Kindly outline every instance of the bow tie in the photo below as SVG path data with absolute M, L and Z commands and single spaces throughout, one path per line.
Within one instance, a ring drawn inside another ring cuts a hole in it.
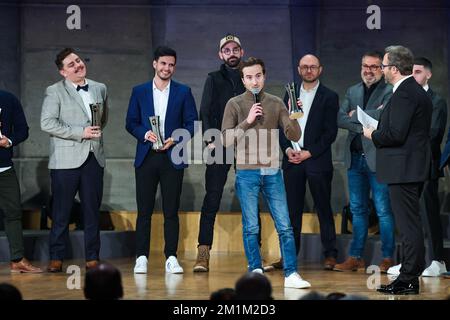
M 79 86 L 79 84 L 76 89 L 78 92 L 80 89 L 85 91 L 87 92 L 88 91 L 88 87 L 89 85 L 87 84 L 83 86 Z

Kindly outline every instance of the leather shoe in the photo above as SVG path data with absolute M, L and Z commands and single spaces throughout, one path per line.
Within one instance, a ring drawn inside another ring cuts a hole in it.
M 12 262 L 10 263 L 10 267 L 11 273 L 43 273 L 42 269 L 34 266 L 25 258 L 22 258 L 20 261 L 16 262 Z
M 416 282 L 404 282 L 400 280 L 396 279 L 396 280 L 391 283 L 391 284 L 379 286 L 381 287 L 376 290 L 379 292 L 387 294 L 402 295 L 419 294 L 419 285 L 418 281 Z
M 89 260 L 91 261 L 86 261 L 86 271 L 90 269 L 95 268 L 97 265 L 98 267 L 99 261 L 97 260 Z
M 335 266 L 337 263 L 336 259 L 333 257 L 326 257 L 324 263 L 324 269 L 327 270 L 333 270 Z
M 62 260 L 51 260 L 47 268 L 47 272 L 53 273 L 57 273 L 62 272 Z

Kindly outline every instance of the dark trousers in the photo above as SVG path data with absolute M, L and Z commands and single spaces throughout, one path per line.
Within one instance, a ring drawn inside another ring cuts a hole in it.
M 162 206 L 164 217 L 164 236 L 165 244 L 164 251 L 166 258 L 177 255 L 177 251 L 179 235 L 179 220 L 178 213 L 184 173 L 184 169 L 175 169 L 172 164 L 167 153 L 158 153 L 150 150 L 140 167 L 135 169 L 136 187 L 136 196 L 138 213 L 136 225 L 136 254 L 138 257 L 142 255 L 148 257 L 150 249 L 151 227 L 151 217 L 153 213 L 158 184 L 160 184 L 162 200 Z
M 212 164 L 206 166 L 205 179 L 205 186 L 206 192 L 201 210 L 198 240 L 198 244 L 212 246 L 213 241 L 214 225 L 216 216 L 219 209 L 225 184 L 226 184 L 228 173 L 231 167 L 231 164 Z M 259 230 L 258 239 L 259 244 L 261 247 L 261 227 Z M 261 224 L 260 215 L 258 213 L 258 220 L 260 226 Z
M 79 168 L 73 169 L 51 169 L 51 185 L 53 198 L 52 213 L 52 224 L 49 243 L 50 249 L 50 258 L 53 260 L 63 260 L 65 257 L 65 247 L 68 242 L 69 236 L 69 227 L 70 217 L 75 195 L 78 192 L 80 200 L 84 224 L 85 257 L 87 261 L 99 259 L 100 242 L 99 227 L 99 211 L 102 200 L 103 190 L 103 180 L 104 170 L 98 163 L 93 153 L 89 153 L 87 160 Z
M 389 189 L 391 204 L 395 219 L 395 223 L 403 249 L 403 256 L 401 269 L 398 279 L 406 282 L 417 281 L 424 269 L 425 263 L 424 255 L 425 251 L 421 220 L 419 211 L 420 207 L 419 203 L 420 195 L 422 191 L 423 183 L 410 183 L 406 184 L 393 184 L 389 185 Z
M 0 208 L 3 210 L 5 231 L 9 243 L 10 253 L 10 260 L 16 260 L 22 258 L 24 255 L 24 251 L 22 227 L 22 214 L 20 192 L 19 185 L 14 167 L 0 173 Z
M 306 190 L 306 182 L 308 181 L 309 186 L 314 202 L 315 207 L 317 211 L 320 227 L 321 240 L 325 257 L 337 257 L 336 240 L 336 234 L 333 214 L 330 202 L 331 200 L 331 184 L 333 173 L 332 171 L 320 172 L 313 172 L 307 171 L 304 164 L 300 164 L 290 166 L 283 171 L 285 187 L 286 187 L 287 197 L 290 219 L 293 229 L 297 256 L 300 250 L 300 243 L 302 224 L 302 217 L 304 206 L 304 201 Z
M 427 236 L 428 248 L 429 248 L 428 253 L 430 260 L 435 260 L 440 261 L 444 260 L 443 251 L 443 234 L 440 216 L 440 204 L 438 194 L 438 179 L 433 179 L 425 182 L 422 195 L 420 201 L 420 206 L 421 218 L 423 221 L 424 230 Z

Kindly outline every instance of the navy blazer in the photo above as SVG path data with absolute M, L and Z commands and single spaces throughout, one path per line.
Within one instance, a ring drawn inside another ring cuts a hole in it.
M 337 94 L 320 83 L 315 96 L 310 110 L 305 128 L 301 134 L 304 135 L 304 150 L 308 150 L 312 156 L 304 162 L 306 169 L 315 172 L 332 171 L 333 169 L 331 146 L 335 140 L 338 132 L 337 121 L 337 116 L 339 109 L 339 99 Z M 283 169 L 296 165 L 289 162 L 285 152 L 288 147 L 292 148 L 292 144 L 285 136 L 282 129 L 279 133 L 280 143 L 283 154 Z M 297 96 L 299 96 L 299 86 L 296 86 Z M 285 102 L 287 105 L 287 97 L 285 97 Z
M 147 131 L 152 129 L 148 118 L 155 115 L 153 100 L 153 95 L 152 80 L 133 88 L 129 103 L 126 119 L 126 130 L 137 139 L 137 145 L 134 166 L 137 168 L 141 166 L 146 156 L 151 149 L 152 143 L 144 138 Z M 170 86 L 170 90 L 166 114 L 164 130 L 166 137 L 171 137 L 174 130 L 182 128 L 186 129 L 192 138 L 194 131 L 194 123 L 198 118 L 195 102 L 193 96 L 189 87 L 171 80 Z M 173 145 L 168 151 L 173 166 L 177 169 L 182 169 L 188 166 L 186 162 L 179 164 L 175 164 L 172 158 Z M 182 139 L 176 142 L 181 143 Z
M 0 121 L 1 125 L 0 129 L 2 134 L 11 140 L 13 146 L 15 146 L 24 141 L 28 138 L 29 129 L 21 103 L 14 95 L 8 92 L 0 90 L 0 106 L 1 110 L 0 115 Z M 10 148 L 0 148 L 0 167 L 8 167 L 13 165 L 12 159 L 13 155 L 13 147 Z

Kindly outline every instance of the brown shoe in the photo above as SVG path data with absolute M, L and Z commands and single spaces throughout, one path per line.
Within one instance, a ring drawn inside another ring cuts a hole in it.
M 210 248 L 208 245 L 200 245 L 199 244 L 198 249 L 197 259 L 193 269 L 194 272 L 208 272 L 209 270 Z
M 394 266 L 394 262 L 393 259 L 388 258 L 384 258 L 380 264 L 379 266 L 381 274 L 382 273 L 387 273 L 388 269 L 393 266 Z
M 281 258 L 276 262 L 275 262 L 268 266 L 272 267 L 271 268 L 271 270 L 283 270 L 283 258 Z M 266 271 L 265 268 L 264 271 Z
M 349 271 L 365 271 L 365 263 L 363 259 L 359 258 L 360 259 L 353 257 L 348 257 L 344 262 L 340 264 L 336 264 L 332 270 L 344 272 Z
M 324 265 L 324 269 L 327 270 L 333 270 L 333 269 L 336 264 L 337 263 L 335 258 L 333 257 L 327 257 L 326 259 L 325 257 Z
M 51 260 L 47 268 L 47 272 L 53 273 L 57 273 L 62 272 L 62 260 Z
M 34 266 L 25 258 L 21 258 L 23 259 L 18 262 L 12 262 L 10 263 L 10 267 L 11 273 L 43 273 L 42 269 Z
M 98 266 L 99 262 L 98 260 L 89 260 L 91 261 L 86 261 L 86 271 L 95 267 Z

